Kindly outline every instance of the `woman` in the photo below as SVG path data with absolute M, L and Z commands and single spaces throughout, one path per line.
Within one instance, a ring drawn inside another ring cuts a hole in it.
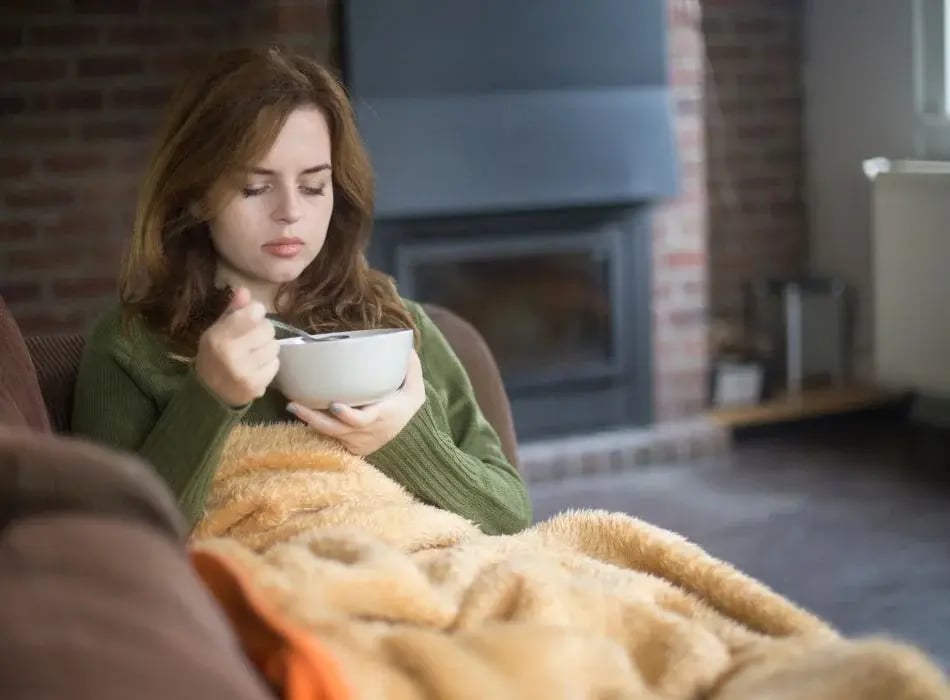
M 226 436 L 237 422 L 303 421 L 363 457 L 424 501 L 464 515 L 492 534 L 516 532 L 530 522 L 530 506 L 524 483 L 503 455 L 498 438 L 477 407 L 468 377 L 442 335 L 418 305 L 400 299 L 388 277 L 368 267 L 364 253 L 371 225 L 372 175 L 345 92 L 328 71 L 309 59 L 283 52 L 243 50 L 229 51 L 186 82 L 174 97 L 140 194 L 133 236 L 120 282 L 120 305 L 98 322 L 85 351 L 77 380 L 72 425 L 77 434 L 143 455 L 170 485 L 190 523 L 199 519 Z M 315 332 L 375 327 L 413 327 L 417 342 L 403 390 L 363 410 L 333 405 L 329 414 L 291 404 L 270 384 L 278 369 L 278 347 L 267 313 Z

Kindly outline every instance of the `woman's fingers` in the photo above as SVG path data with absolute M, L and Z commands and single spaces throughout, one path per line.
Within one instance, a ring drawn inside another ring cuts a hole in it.
M 254 377 L 256 381 L 263 385 L 269 385 L 278 372 L 279 366 L 279 359 L 275 356 L 263 361 L 254 372 Z
M 329 409 L 335 418 L 353 428 L 358 429 L 367 428 L 378 420 L 380 413 L 379 404 L 373 404 L 361 409 L 355 408 L 338 403 L 332 403 Z
M 314 429 L 321 433 L 329 436 L 338 438 L 350 432 L 352 428 L 346 424 L 327 414 L 321 411 L 314 410 L 291 401 L 287 406 L 287 410 Z

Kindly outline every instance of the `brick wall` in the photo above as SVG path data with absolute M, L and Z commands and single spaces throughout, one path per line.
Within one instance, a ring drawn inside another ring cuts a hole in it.
M 710 226 L 710 300 L 713 313 L 731 315 L 741 308 L 741 284 L 751 277 L 761 275 L 793 275 L 801 271 L 805 262 L 807 234 L 803 190 L 803 139 L 801 69 L 802 0 L 704 0 L 703 25 L 708 59 L 705 110 Z
M 314 48 L 328 59 L 336 55 L 335 37 L 330 34 L 331 0 L 16 0 L 0 8 L 0 143 L 0 289 L 27 333 L 84 330 L 101 310 L 111 303 L 118 260 L 132 224 L 136 186 L 168 91 L 187 67 L 212 51 L 237 43 L 273 39 Z M 697 413 L 705 398 L 707 278 L 706 213 L 702 81 L 703 39 L 698 0 L 669 0 L 671 71 L 676 97 L 676 130 L 682 155 L 683 193 L 660 207 L 655 218 L 654 253 L 655 405 L 659 419 Z
M 681 192 L 677 198 L 658 207 L 654 217 L 653 259 L 654 377 L 654 415 L 661 421 L 695 414 L 703 408 L 707 393 L 707 313 L 708 301 L 707 204 L 705 163 L 703 46 L 702 17 L 698 0 L 668 0 L 670 68 L 675 101 L 675 124 L 680 156 Z
M 332 50 L 327 5 L 314 0 L 11 0 L 0 5 L 0 291 L 27 333 L 83 330 L 114 297 L 115 272 L 132 224 L 137 185 L 170 89 L 190 65 L 217 49 L 246 42 L 278 39 L 284 43 L 310 46 L 327 57 Z

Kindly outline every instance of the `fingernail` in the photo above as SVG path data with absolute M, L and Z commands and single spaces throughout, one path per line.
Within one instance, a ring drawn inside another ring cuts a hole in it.
M 342 410 L 342 406 L 337 403 L 330 403 L 328 408 L 330 412 L 334 414 L 338 414 Z
M 296 414 L 298 409 L 298 405 L 292 402 L 286 405 L 286 410 L 292 414 Z
M 252 306 L 251 310 L 251 314 L 252 318 L 257 319 L 263 318 L 266 314 L 266 310 L 264 306 L 260 302 L 255 302 Z

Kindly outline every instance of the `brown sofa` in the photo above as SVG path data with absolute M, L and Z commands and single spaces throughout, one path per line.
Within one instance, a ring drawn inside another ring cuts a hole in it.
M 189 566 L 184 545 L 185 529 L 170 492 L 139 458 L 68 437 L 72 387 L 83 341 L 79 335 L 24 339 L 0 297 L 0 684 L 4 697 L 94 699 L 210 698 L 259 699 L 275 696 L 246 657 L 228 620 Z M 510 411 L 496 364 L 477 331 L 445 309 L 429 308 L 430 314 L 449 339 L 472 378 L 478 401 L 500 436 L 507 454 L 516 461 L 516 442 Z
M 514 465 L 518 466 L 517 441 L 510 406 L 496 361 L 483 338 L 472 325 L 447 309 L 434 305 L 426 305 L 425 309 L 451 345 L 471 378 L 477 401 L 484 414 L 499 435 L 505 454 Z M 68 434 L 73 387 L 84 342 L 83 336 L 77 334 L 26 337 L 25 344 L 36 370 L 46 408 L 54 431 Z

